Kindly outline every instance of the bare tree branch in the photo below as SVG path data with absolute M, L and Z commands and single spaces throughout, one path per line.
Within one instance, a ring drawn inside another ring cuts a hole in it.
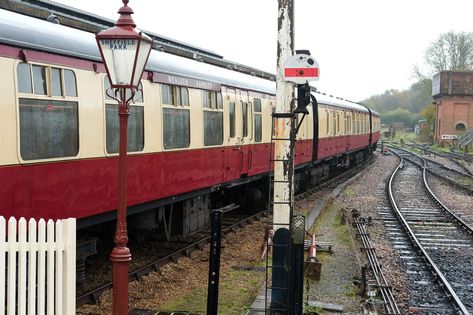
M 426 62 L 435 72 L 439 72 L 443 70 L 473 70 L 473 33 L 463 32 L 455 32 L 451 31 L 440 35 L 437 41 L 431 44 L 426 51 L 425 58 Z

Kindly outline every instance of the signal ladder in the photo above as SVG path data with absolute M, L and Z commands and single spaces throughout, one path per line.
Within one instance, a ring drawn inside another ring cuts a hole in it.
M 302 235 L 296 238 L 302 238 L 302 249 L 305 229 L 305 220 L 303 216 L 293 217 L 293 206 L 294 186 L 293 182 L 294 174 L 294 149 L 296 136 L 300 123 L 296 129 L 297 113 L 294 112 L 289 113 L 272 113 L 272 130 L 270 148 L 270 165 L 269 196 L 267 219 L 268 217 L 267 229 L 268 237 L 272 228 L 277 228 L 271 243 L 268 238 L 266 252 L 266 269 L 265 314 L 289 314 L 289 311 L 294 308 L 294 303 L 300 303 L 295 301 L 293 292 L 301 291 L 303 279 L 292 279 L 294 276 L 294 268 L 299 269 L 295 263 L 294 256 L 300 256 L 295 253 L 293 244 L 295 236 L 294 231 L 302 231 Z M 278 119 L 290 119 L 290 133 L 289 138 L 277 138 L 274 130 Z M 287 207 L 289 214 L 290 222 L 270 222 L 270 215 L 274 213 L 274 206 L 278 207 L 282 205 Z M 289 142 L 290 146 L 289 154 L 286 156 L 275 156 L 275 145 L 279 142 Z M 281 200 L 273 201 L 274 188 L 278 185 L 288 185 L 287 195 L 282 194 Z M 282 179 L 274 177 L 274 172 L 270 169 L 278 163 L 282 163 L 286 174 Z M 298 285 L 294 283 L 300 283 L 300 289 Z

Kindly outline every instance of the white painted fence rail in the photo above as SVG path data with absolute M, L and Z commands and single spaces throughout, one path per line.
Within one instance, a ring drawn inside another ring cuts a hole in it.
M 44 219 L 37 221 L 30 219 L 28 223 L 22 217 L 18 222 L 13 216 L 9 219 L 7 228 L 5 218 L 0 215 L 0 315 L 70 315 L 75 314 L 76 244 L 76 219 L 58 220 L 55 224 L 51 219 L 46 223 Z

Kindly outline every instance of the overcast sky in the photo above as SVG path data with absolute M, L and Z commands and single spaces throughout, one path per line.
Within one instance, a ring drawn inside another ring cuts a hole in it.
M 417 64 L 427 70 L 423 64 L 425 49 L 443 33 L 451 30 L 473 32 L 473 0 L 295 0 L 295 49 L 308 49 L 319 64 L 321 72 L 320 80 L 313 85 L 323 92 L 356 101 L 364 99 L 374 94 L 381 94 L 387 89 L 406 89 L 413 83 L 412 72 L 413 65 Z M 130 0 L 129 4 L 135 12 L 134 19 L 139 28 L 210 50 L 222 55 L 226 59 L 276 74 L 277 0 Z M 117 0 L 56 0 L 56 1 L 115 20 L 118 16 L 117 11 L 123 2 Z

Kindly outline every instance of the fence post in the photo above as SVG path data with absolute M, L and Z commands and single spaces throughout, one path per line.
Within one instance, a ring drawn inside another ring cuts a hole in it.
M 55 232 L 55 228 L 53 220 L 49 219 L 47 223 L 47 252 L 46 257 L 47 255 L 46 278 L 46 290 L 47 294 L 46 298 L 47 302 L 47 315 L 54 315 L 54 292 L 55 288 L 54 275 L 54 255 L 55 247 L 54 249 Z
M 38 251 L 38 270 L 40 271 L 38 274 L 38 284 L 37 305 L 37 309 L 38 315 L 45 315 L 45 309 L 46 301 L 45 303 L 46 295 L 45 287 L 46 283 L 46 276 L 45 272 L 40 272 L 46 270 L 46 223 L 44 219 L 40 219 L 38 227 L 38 242 L 39 246 Z
M 26 239 L 27 231 L 27 223 L 24 217 L 21 217 L 18 223 L 18 273 L 18 315 L 26 315 L 27 297 L 27 288 L 26 283 L 27 279 L 26 258 L 28 248 L 27 247 L 27 237 Z M 11 283 L 8 285 L 12 285 Z
M 6 253 L 7 249 L 6 238 L 6 221 L 4 217 L 0 217 L 0 283 L 4 284 L 6 279 L 5 274 L 6 267 L 5 264 Z M 5 314 L 5 295 L 3 290 L 0 290 L 1 294 L 0 295 L 0 314 Z
M 65 241 L 64 248 L 63 274 L 64 276 L 64 299 L 66 302 L 63 306 L 64 310 L 63 313 L 69 315 L 75 314 L 76 302 L 76 233 L 76 219 L 68 218 L 70 219 L 64 220 L 63 233 Z
M 36 289 L 37 282 L 36 280 L 37 254 L 38 250 L 37 235 L 37 223 L 35 219 L 30 219 L 29 222 L 28 233 L 29 249 L 28 272 L 28 315 L 36 315 L 36 300 L 37 302 L 36 294 L 37 290 Z
M 55 290 L 56 294 L 55 299 L 55 313 L 57 314 L 62 313 L 60 314 L 69 315 L 63 312 L 63 299 L 65 295 L 63 288 L 63 281 L 65 276 L 63 273 L 63 256 L 66 249 L 64 245 L 63 232 L 63 225 L 62 220 L 57 220 L 55 225 L 56 257 L 54 266 L 55 274 Z
M 16 242 L 17 230 L 16 220 L 13 216 L 8 221 L 8 253 L 15 253 L 14 255 L 8 254 L 8 276 L 7 283 L 16 283 L 16 252 L 17 246 Z M 15 285 L 9 285 L 7 289 L 7 315 L 16 315 L 16 303 L 15 299 L 16 287 Z

